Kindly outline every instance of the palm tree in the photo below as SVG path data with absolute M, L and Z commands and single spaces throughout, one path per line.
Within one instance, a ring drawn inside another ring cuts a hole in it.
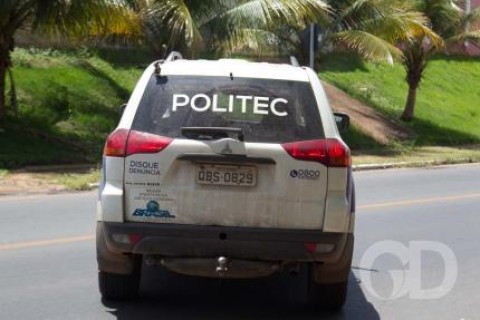
M 409 87 L 406 104 L 401 119 L 407 122 L 413 120 L 417 90 L 419 86 L 429 59 L 434 53 L 447 46 L 455 43 L 460 44 L 467 40 L 474 41 L 480 41 L 480 31 L 477 22 L 480 22 L 480 7 L 468 13 L 466 13 L 456 5 L 454 1 L 448 0 L 416 0 L 413 4 L 415 9 L 423 13 L 430 20 L 430 31 L 416 34 L 402 44 L 401 49 L 403 52 L 403 61 L 406 71 L 406 80 Z
M 35 31 L 50 32 L 59 32 L 64 34 L 87 35 L 90 33 L 99 34 L 107 32 L 111 25 L 115 20 L 119 22 L 123 16 L 122 14 L 122 7 L 119 1 L 111 0 L 15 0 L 0 0 L 0 122 L 5 118 L 5 105 L 6 77 L 8 72 L 10 75 L 10 81 L 14 81 L 11 72 L 12 63 L 10 53 L 15 49 L 14 34 L 21 28 L 28 28 Z
M 153 35 L 156 42 L 165 44 L 171 49 L 179 49 L 191 56 L 196 56 L 203 50 L 215 53 L 228 54 L 245 47 L 259 50 L 278 46 L 279 39 L 274 30 L 279 26 L 286 25 L 301 28 L 305 27 L 307 22 L 320 20 L 326 18 L 327 6 L 322 0 L 206 0 L 202 1 L 190 0 L 156 0 L 145 12 L 146 28 Z
M 392 64 L 394 60 L 402 57 L 402 52 L 395 44 L 399 41 L 404 41 L 413 35 L 426 32 L 428 28 L 426 26 L 427 19 L 421 13 L 413 11 L 404 1 L 394 0 L 333 0 L 328 2 L 332 9 L 329 23 L 324 27 L 320 43 L 320 50 L 340 48 L 354 51 L 364 58 L 376 61 L 386 61 Z

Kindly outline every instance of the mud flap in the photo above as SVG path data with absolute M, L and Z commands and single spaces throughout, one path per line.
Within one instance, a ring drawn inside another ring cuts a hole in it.
M 338 260 L 334 263 L 323 264 L 317 263 L 312 264 L 312 270 L 311 275 L 314 282 L 318 284 L 329 284 L 340 283 L 348 281 L 348 277 L 350 272 L 353 253 L 354 242 L 354 238 L 353 234 L 349 234 L 342 254 Z
M 106 240 L 107 235 L 105 232 L 105 226 L 101 223 L 97 223 L 96 234 L 96 248 L 98 268 L 99 271 L 111 273 L 116 274 L 131 274 L 135 269 L 135 264 L 136 260 L 141 258 L 136 256 L 131 254 L 127 255 L 122 253 L 109 250 Z

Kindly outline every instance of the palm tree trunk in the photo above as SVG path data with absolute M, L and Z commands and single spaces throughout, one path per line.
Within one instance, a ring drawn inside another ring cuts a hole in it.
M 414 111 L 416 100 L 417 90 L 417 86 L 414 86 L 409 84 L 409 88 L 408 93 L 406 104 L 402 115 L 401 120 L 408 122 L 412 120 L 414 116 Z
M 421 82 L 424 70 L 427 64 L 428 51 L 425 51 L 421 42 L 414 44 L 404 52 L 404 64 L 406 71 L 406 79 L 409 88 L 406 103 L 403 114 L 401 116 L 401 120 L 408 122 L 413 120 L 416 101 L 417 90 Z

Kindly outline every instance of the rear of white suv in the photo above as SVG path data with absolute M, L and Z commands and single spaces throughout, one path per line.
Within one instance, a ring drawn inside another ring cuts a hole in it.
M 344 304 L 353 248 L 354 194 L 349 150 L 340 137 L 331 111 L 320 83 L 313 71 L 307 68 L 232 60 L 202 61 L 175 60 L 153 64 L 147 69 L 134 90 L 117 129 L 107 138 L 104 154 L 104 173 L 99 195 L 97 219 L 97 252 L 100 291 L 105 299 L 134 298 L 138 292 L 142 261 L 150 265 L 160 265 L 179 273 L 206 277 L 247 278 L 267 276 L 277 272 L 308 267 L 311 278 L 308 292 L 312 301 L 329 308 L 339 308 Z

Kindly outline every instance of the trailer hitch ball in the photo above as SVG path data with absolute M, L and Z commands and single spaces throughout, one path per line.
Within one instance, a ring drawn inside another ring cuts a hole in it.
M 228 271 L 228 262 L 229 262 L 227 258 L 223 256 L 221 256 L 217 258 L 216 267 L 216 274 L 217 272 L 220 276 Z

